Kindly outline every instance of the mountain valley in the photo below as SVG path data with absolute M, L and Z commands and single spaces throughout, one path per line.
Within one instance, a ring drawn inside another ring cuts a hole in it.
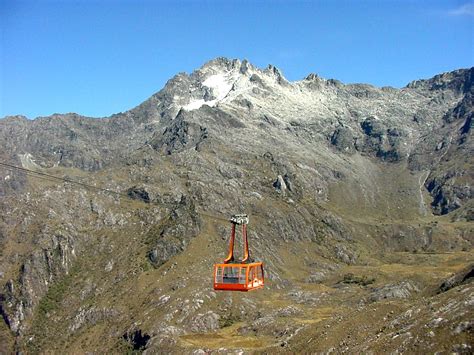
M 0 353 L 22 352 L 29 353 L 226 353 L 472 353 L 474 345 L 474 222 L 474 144 L 471 137 L 474 112 L 474 68 L 463 69 L 412 82 L 400 89 L 359 84 L 348 84 L 310 74 L 304 79 L 290 83 L 274 65 L 261 70 L 245 60 L 216 58 L 190 74 L 181 73 L 169 80 L 163 89 L 132 110 L 102 118 L 91 118 L 72 113 L 29 119 L 18 115 L 0 119 L 0 311 Z M 248 213 L 251 257 L 265 263 L 265 289 L 246 293 L 213 291 L 213 264 L 224 259 L 230 232 L 229 217 L 235 213 Z

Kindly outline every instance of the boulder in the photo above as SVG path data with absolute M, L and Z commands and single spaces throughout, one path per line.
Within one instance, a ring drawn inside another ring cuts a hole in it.
M 392 298 L 405 299 L 411 297 L 412 293 L 420 292 L 419 288 L 413 282 L 409 281 L 403 281 L 398 283 L 386 285 L 382 287 L 373 290 L 370 296 L 370 300 L 374 302 L 379 301 L 385 299 L 394 299 Z
M 444 281 L 440 286 L 438 292 L 445 292 L 455 287 L 465 283 L 472 282 L 474 279 L 474 264 L 472 264 L 467 267 L 460 271 L 461 272 L 456 273 Z

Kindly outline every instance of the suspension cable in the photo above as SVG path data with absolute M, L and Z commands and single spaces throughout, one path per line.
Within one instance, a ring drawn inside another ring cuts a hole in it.
M 0 162 L 0 166 L 6 167 L 8 170 L 12 171 L 16 170 L 24 172 L 28 176 L 41 179 L 55 182 L 60 181 L 81 186 L 88 189 L 92 189 L 98 191 L 117 195 L 126 198 L 130 200 L 136 200 L 132 196 L 113 190 L 99 187 L 91 185 L 78 181 L 49 174 L 33 170 L 3 162 Z M 206 213 L 201 211 L 197 211 L 198 214 L 214 219 L 228 222 L 230 220 L 227 218 L 221 217 Z M 155 201 L 151 201 L 148 203 L 156 205 L 161 206 L 160 204 Z

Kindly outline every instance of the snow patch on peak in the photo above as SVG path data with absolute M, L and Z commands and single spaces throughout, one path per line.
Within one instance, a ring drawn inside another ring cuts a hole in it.
M 198 109 L 204 105 L 205 104 L 209 105 L 210 106 L 214 106 L 214 104 L 209 101 L 207 102 L 203 99 L 196 99 L 198 100 L 193 100 L 188 103 L 188 104 L 183 106 L 183 109 L 187 111 L 190 111 Z
M 217 74 L 209 76 L 203 83 L 203 86 L 210 88 L 215 96 L 216 96 L 216 100 L 220 100 L 224 98 L 231 90 L 236 78 L 225 74 Z
M 187 111 L 198 109 L 205 104 L 209 106 L 213 107 L 219 102 L 223 100 L 229 93 L 232 89 L 234 84 L 238 78 L 238 72 L 231 71 L 224 73 L 219 73 L 211 75 L 202 82 L 202 86 L 211 89 L 213 99 L 207 101 L 204 99 L 196 99 L 191 101 L 186 105 L 182 107 Z

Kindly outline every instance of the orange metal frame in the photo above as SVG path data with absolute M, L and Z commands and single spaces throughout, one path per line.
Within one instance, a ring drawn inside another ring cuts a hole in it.
M 232 222 L 232 228 L 228 255 L 224 261 L 224 263 L 228 263 L 234 261 L 234 246 L 236 230 L 236 224 Z M 245 224 L 243 224 L 242 227 L 242 234 L 244 250 L 244 257 L 241 262 L 241 263 L 245 263 L 248 261 L 249 257 L 249 250 L 247 234 L 247 229 Z
M 214 265 L 214 290 L 241 291 L 248 291 L 263 288 L 264 284 L 264 271 L 262 262 L 250 262 L 250 257 L 247 233 L 247 227 L 248 219 L 247 215 L 234 215 L 231 219 L 232 225 L 231 236 L 229 244 L 229 252 L 223 263 Z M 237 224 L 242 224 L 243 251 L 243 259 L 239 262 L 234 262 L 234 247 Z

